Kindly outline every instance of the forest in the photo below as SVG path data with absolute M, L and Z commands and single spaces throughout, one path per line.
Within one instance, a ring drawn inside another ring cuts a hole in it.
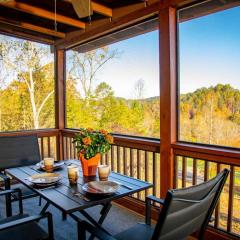
M 90 127 L 96 129 L 105 129 L 111 132 L 132 135 L 156 138 L 160 138 L 160 107 L 159 96 L 154 96 L 150 98 L 144 98 L 142 93 L 148 81 L 140 79 L 135 83 L 134 96 L 130 99 L 117 97 L 111 86 L 106 82 L 97 80 L 98 71 L 113 59 L 119 57 L 119 51 L 106 47 L 83 54 L 73 50 L 67 53 L 66 86 L 66 104 L 67 128 Z M 27 41 L 1 36 L 0 47 L 0 72 L 0 131 L 8 131 L 44 128 L 54 128 L 55 124 L 54 113 L 54 57 L 49 46 Z M 189 93 L 179 95 L 179 140 L 186 141 L 235 147 L 240 147 L 240 91 L 227 84 L 220 84 L 206 88 L 201 88 Z

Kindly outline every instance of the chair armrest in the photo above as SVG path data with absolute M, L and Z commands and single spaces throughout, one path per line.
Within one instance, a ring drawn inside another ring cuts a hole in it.
M 114 237 L 108 234 L 104 231 L 101 229 L 97 228 L 93 226 L 89 223 L 85 221 L 79 220 L 78 221 L 78 234 L 80 239 L 85 239 L 86 237 L 86 231 L 87 231 L 92 234 L 96 237 L 101 240 L 117 240 Z
M 160 203 L 158 204 L 164 205 L 164 200 L 151 195 L 152 196 L 147 196 L 146 199 L 146 209 L 145 218 L 145 222 L 147 225 L 151 225 L 151 210 L 152 204 L 151 205 L 152 200 L 154 202 Z
M 19 213 L 22 214 L 23 212 L 22 196 L 22 193 L 20 189 L 19 188 L 15 188 L 17 189 L 5 190 L 0 192 L 0 196 L 5 195 L 6 195 L 6 196 L 11 194 L 12 193 L 17 193 L 18 195 L 19 209 Z M 11 207 L 11 198 L 10 196 L 7 200 L 6 204 L 9 204 Z
M 14 189 L 12 189 L 8 190 L 0 191 L 0 196 L 10 194 L 12 193 L 16 193 L 17 191 L 18 195 L 21 194 L 21 190 L 18 188 Z
M 148 196 L 146 198 L 147 201 L 148 199 L 154 202 L 156 202 L 162 205 L 164 205 L 164 199 L 161 199 L 156 197 L 152 195 Z
M 24 218 L 16 220 L 2 224 L 0 224 L 0 230 L 4 230 L 16 227 L 17 226 L 18 226 L 29 223 L 36 221 L 38 221 L 44 218 L 47 218 L 48 220 L 48 229 L 49 239 L 53 239 L 53 229 L 52 214 L 48 212 L 39 215 L 31 216 Z

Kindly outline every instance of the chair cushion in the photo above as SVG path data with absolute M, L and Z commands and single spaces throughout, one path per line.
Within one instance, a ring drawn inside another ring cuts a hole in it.
M 153 234 L 154 228 L 148 225 L 139 223 L 133 227 L 122 232 L 114 236 L 117 240 L 130 240 L 128 239 L 135 240 L 150 240 Z
M 30 222 L 32 223 L 27 223 L 19 226 L 4 230 L 0 231 L 0 239 L 3 240 L 38 240 L 45 239 L 49 236 L 48 235 L 36 222 Z M 0 224 L 6 223 L 12 221 L 20 219 L 22 219 L 28 216 L 27 214 L 20 214 L 22 215 L 17 215 L 7 218 L 0 220 Z

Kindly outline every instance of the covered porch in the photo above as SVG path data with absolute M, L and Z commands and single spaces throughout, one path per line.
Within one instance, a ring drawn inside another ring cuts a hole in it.
M 239 6 L 239 1 L 205 1 L 181 0 L 159 1 L 153 0 L 143 1 L 139 0 L 127 1 L 104 0 L 91 1 L 91 16 L 77 17 L 71 2 L 67 0 L 51 1 L 11 1 L 0 1 L 0 32 L 7 35 L 51 45 L 51 50 L 54 55 L 54 103 L 55 128 L 1 132 L 0 136 L 13 136 L 37 134 L 38 138 L 41 157 L 53 157 L 59 160 L 65 160 L 78 159 L 78 155 L 73 139 L 79 129 L 69 128 L 67 123 L 66 80 L 66 51 L 76 48 L 78 52 L 86 52 L 154 30 L 159 30 L 159 47 L 160 123 L 160 139 L 156 138 L 115 133 L 113 131 L 114 143 L 109 152 L 101 156 L 101 163 L 111 166 L 112 171 L 152 183 L 154 187 L 128 197 L 118 200 L 105 224 L 107 228 L 112 223 L 110 231 L 117 233 L 135 223 L 144 220 L 145 210 L 145 197 L 150 194 L 164 199 L 168 190 L 175 188 L 182 188 L 200 183 L 209 180 L 212 176 L 212 171 L 217 174 L 225 167 L 231 170 L 230 175 L 225 186 L 222 197 L 214 212 L 214 220 L 207 229 L 205 239 L 239 239 L 240 231 L 240 220 L 237 207 L 238 203 L 239 189 L 238 183 L 240 162 L 240 153 L 238 148 L 182 141 L 179 137 L 179 110 L 180 106 L 179 79 L 179 53 L 178 24 L 202 16 Z M 61 214 L 55 209 L 53 214 L 55 219 L 56 239 L 68 239 L 71 221 L 67 218 L 66 229 L 57 229 L 61 223 Z M 35 213 L 36 198 L 24 202 L 27 211 Z M 159 205 L 153 205 L 152 216 L 156 222 L 159 212 Z M 48 27 L 55 24 L 55 29 Z

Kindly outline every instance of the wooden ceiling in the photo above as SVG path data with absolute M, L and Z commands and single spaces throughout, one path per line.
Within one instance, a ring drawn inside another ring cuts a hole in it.
M 9 25 L 15 27 L 16 31 L 27 33 L 31 33 L 34 35 L 44 38 L 55 40 L 65 38 L 66 34 L 72 32 L 79 30 L 85 30 L 89 25 L 93 24 L 97 21 L 104 19 L 108 19 L 111 20 L 113 16 L 113 9 L 121 8 L 126 6 L 138 4 L 143 4 L 143 0 L 92 0 L 91 4 L 93 12 L 90 19 L 89 17 L 81 18 L 78 17 L 73 7 L 71 0 L 56 0 L 56 9 L 57 31 L 55 31 L 55 0 L 0 0 L 0 23 L 3 28 Z
M 209 1 L 195 0 L 90 0 L 92 9 L 91 22 L 88 17 L 79 18 L 75 11 L 71 0 L 56 0 L 56 9 L 57 31 L 55 29 L 55 0 L 0 0 L 0 33 L 4 33 L 10 35 L 36 41 L 55 45 L 56 48 L 67 49 L 80 45 L 89 48 L 90 45 L 96 45 L 96 39 L 111 34 L 115 34 L 111 36 L 113 42 L 117 41 L 116 36 L 119 37 L 115 33 L 123 30 L 129 28 L 128 32 L 133 31 L 132 26 L 138 25 L 144 21 L 154 19 L 158 16 L 159 10 L 171 6 L 179 8 L 195 4 L 200 6 L 196 8 L 186 8 L 186 11 L 180 11 L 179 20 L 183 21 L 200 16 L 208 14 L 213 12 L 240 5 L 240 0 L 213 0 Z M 105 41 L 109 42 L 109 38 Z M 203 2 L 205 4 L 198 4 Z

